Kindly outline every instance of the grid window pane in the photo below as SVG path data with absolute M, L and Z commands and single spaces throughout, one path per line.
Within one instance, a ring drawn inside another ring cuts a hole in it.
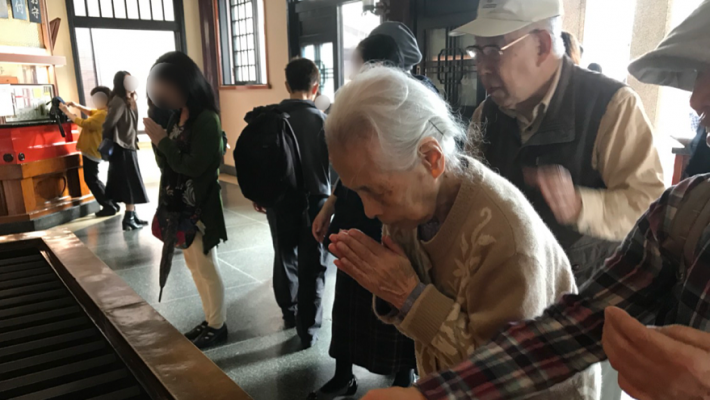
M 138 3 L 136 2 L 139 0 L 125 0 L 126 2 L 126 6 L 127 10 L 128 18 L 133 19 L 139 19 Z
M 141 82 L 140 86 L 137 91 L 139 98 L 137 104 L 139 115 L 147 116 L 147 102 L 145 98 L 145 83 L 148 79 L 148 75 L 153 64 L 158 57 L 166 52 L 175 50 L 175 36 L 173 31 L 154 31 L 127 29 L 110 29 L 92 28 L 93 44 L 93 58 L 86 65 L 96 66 L 96 75 L 98 79 L 95 83 L 84 81 L 84 88 L 90 90 L 97 84 L 111 87 L 115 72 L 123 69 L 128 71 Z M 138 130 L 143 131 L 142 118 L 138 119 Z M 136 46 L 136 43 L 148 43 L 149 45 Z M 84 68 L 82 64 L 82 73 Z
M 75 30 L 77 46 L 77 50 L 79 57 L 79 65 L 85 93 L 84 92 L 85 99 L 89 99 L 91 90 L 98 85 L 96 78 L 96 72 L 94 66 L 94 57 L 91 33 L 89 28 L 76 28 Z
M 123 19 L 127 18 L 126 5 L 125 0 L 113 0 L 114 8 L 113 6 L 115 18 L 118 18 Z
M 153 19 L 156 20 L 162 20 L 164 19 L 163 14 L 163 0 L 152 0 Z
M 151 12 L 150 0 L 139 0 L 140 19 L 145 20 L 150 20 L 152 19 Z
M 220 4 L 221 44 L 224 54 L 232 53 L 232 57 L 226 58 L 222 63 L 224 84 L 264 84 L 265 75 L 262 58 L 263 46 L 260 40 L 261 30 L 257 29 L 257 23 L 261 24 L 254 7 L 261 6 L 261 0 L 219 0 Z
M 84 1 L 85 0 L 74 0 L 74 11 L 76 16 L 85 17 L 86 15 L 86 5 Z
M 101 16 L 104 18 L 113 18 L 114 16 L 112 1 L 113 0 L 100 0 L 100 4 Z
M 99 4 L 98 0 L 87 0 L 88 12 L 88 16 L 91 17 L 101 17 Z
M 175 21 L 174 14 L 173 0 L 163 0 L 164 18 L 167 21 Z

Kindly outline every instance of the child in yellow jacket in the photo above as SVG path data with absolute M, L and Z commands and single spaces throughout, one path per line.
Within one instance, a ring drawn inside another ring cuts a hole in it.
M 95 198 L 103 208 L 95 215 L 102 217 L 115 215 L 119 210 L 118 205 L 106 197 L 104 183 L 98 178 L 99 164 L 102 160 L 98 148 L 102 140 L 102 127 L 107 115 L 107 108 L 110 89 L 103 86 L 97 86 L 91 92 L 92 102 L 96 109 L 91 109 L 85 106 L 72 102 L 60 105 L 60 109 L 66 114 L 68 118 L 82 129 L 77 144 L 77 149 L 82 153 L 84 176 L 85 181 Z M 70 111 L 69 106 L 86 114 L 89 118 L 82 118 Z

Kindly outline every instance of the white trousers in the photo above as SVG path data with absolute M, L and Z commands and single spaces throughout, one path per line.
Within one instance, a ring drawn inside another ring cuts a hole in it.
M 622 396 L 622 391 L 618 383 L 618 372 L 614 370 L 609 361 L 604 361 L 606 362 L 601 363 L 602 369 L 602 395 L 601 400 L 621 400 Z
M 224 285 L 220 274 L 218 261 L 216 257 L 216 248 L 213 248 L 206 256 L 203 251 L 203 240 L 202 236 L 199 232 L 190 247 L 183 252 L 186 263 L 191 272 L 202 302 L 205 319 L 210 327 L 217 329 L 222 327 L 226 320 L 225 294 Z

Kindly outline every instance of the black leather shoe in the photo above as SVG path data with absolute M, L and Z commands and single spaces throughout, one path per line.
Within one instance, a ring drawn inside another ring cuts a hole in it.
M 114 216 L 117 214 L 117 210 L 111 207 L 106 206 L 96 213 L 95 212 L 96 217 L 107 217 Z
M 138 230 L 143 228 L 143 226 L 139 224 L 135 221 L 135 212 L 130 211 L 126 211 L 122 224 L 123 230 L 126 231 Z
M 353 376 L 351 380 L 344 386 L 332 392 L 324 392 L 321 390 L 316 391 L 309 394 L 306 400 L 332 400 L 339 397 L 348 396 L 354 396 L 358 390 L 358 386 L 357 379 Z
M 289 330 L 287 329 L 292 329 L 296 327 L 296 317 L 292 314 L 284 314 L 283 317 L 284 325 L 284 329 Z
M 198 349 L 203 349 L 220 344 L 226 342 L 228 335 L 228 329 L 225 323 L 221 328 L 217 329 L 207 326 L 205 329 L 193 342 Z
M 201 333 L 205 330 L 208 325 L 206 321 L 204 321 L 198 325 L 190 331 L 184 334 L 186 338 L 190 340 L 191 341 L 193 341 L 199 337 Z
M 312 348 L 316 344 L 317 340 L 317 336 L 315 336 L 308 338 L 309 337 L 304 338 L 304 337 L 299 338 L 301 339 L 302 349 L 305 350 Z

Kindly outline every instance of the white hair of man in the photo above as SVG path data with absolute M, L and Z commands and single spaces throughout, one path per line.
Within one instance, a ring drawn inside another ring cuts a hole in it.
M 399 69 L 381 66 L 374 66 L 364 70 L 349 83 L 339 90 L 326 122 L 325 130 L 328 147 L 347 145 L 349 141 L 366 139 L 368 135 L 375 134 L 382 149 L 378 167 L 398 171 L 405 171 L 411 169 L 421 160 L 420 145 L 424 139 L 431 137 L 436 139 L 440 145 L 445 157 L 447 170 L 459 169 L 461 156 L 456 142 L 465 140 L 466 134 L 465 128 L 452 113 L 450 107 L 442 98 L 418 81 Z
M 525 28 L 524 29 L 525 33 L 536 31 L 547 31 L 551 35 L 552 45 L 552 52 L 555 57 L 562 58 L 565 54 L 565 49 L 564 42 L 562 38 L 562 16 L 557 16 L 551 18 L 545 19 L 532 24 Z

